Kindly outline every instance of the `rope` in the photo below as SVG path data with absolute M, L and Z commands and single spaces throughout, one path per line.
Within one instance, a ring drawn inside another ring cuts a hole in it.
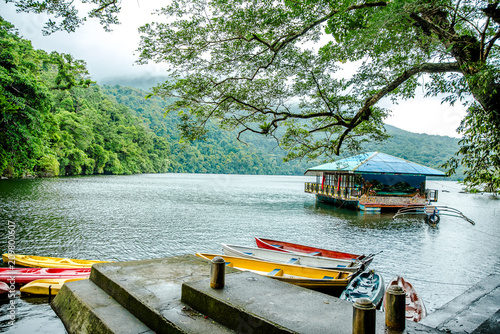
M 479 230 L 476 228 L 471 228 L 473 227 L 469 224 L 461 224 L 460 222 L 453 220 L 450 221 L 453 223 L 454 223 L 458 224 L 467 228 L 467 230 L 482 234 L 488 236 L 493 237 L 497 239 L 500 239 L 500 235 L 490 233 L 492 232 L 490 231 L 486 232 Z M 453 217 L 462 218 L 457 216 L 452 216 L 450 217 Z M 451 215 L 447 215 L 449 216 Z
M 451 187 L 443 184 L 439 181 L 429 180 L 430 182 L 435 183 L 439 185 L 443 188 L 449 189 L 452 190 L 456 190 L 456 187 Z
M 428 280 L 415 278 L 413 277 L 409 277 L 410 280 L 415 281 L 419 281 L 429 283 L 445 285 L 464 286 L 473 286 L 473 284 L 463 283 L 456 283 L 444 282 Z
M 421 279 L 418 278 L 405 276 L 405 278 L 408 278 L 408 280 L 413 281 L 417 281 L 435 284 L 447 285 L 462 286 L 469 286 L 467 287 L 473 286 L 473 284 L 465 283 L 454 283 L 438 281 L 429 280 Z M 378 272 L 386 275 L 387 276 L 392 274 L 393 273 L 388 273 L 383 271 L 377 270 Z

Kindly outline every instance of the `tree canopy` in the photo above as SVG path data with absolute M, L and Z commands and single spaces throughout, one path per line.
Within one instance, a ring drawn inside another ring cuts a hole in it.
M 141 27 L 140 61 L 166 62 L 171 65 L 170 80 L 155 88 L 154 93 L 167 98 L 175 98 L 167 109 L 181 113 L 183 122 L 180 126 L 187 138 L 194 139 L 206 135 L 208 120 L 216 120 L 224 129 L 238 129 L 241 141 L 250 132 L 275 137 L 288 152 L 287 159 L 327 157 L 339 154 L 341 149 L 357 150 L 363 142 L 385 139 L 383 122 L 389 111 L 380 107 L 380 101 L 385 98 L 396 100 L 414 98 L 416 87 L 423 86 L 428 97 L 445 93 L 445 102 L 469 104 L 469 112 L 459 129 L 464 136 L 461 149 L 448 165 L 451 171 L 460 163 L 468 168 L 466 182 L 472 185 L 486 184 L 492 189 L 500 189 L 499 141 L 500 133 L 500 101 L 499 60 L 500 14 L 499 1 L 449 0 L 364 1 L 304 0 L 261 1 L 177 0 L 159 10 L 159 14 L 168 17 L 167 23 L 152 23 Z M 75 13 L 72 1 L 50 1 L 6 0 L 14 3 L 22 10 L 55 13 L 68 21 L 50 22 L 46 28 L 72 30 L 84 20 Z M 89 15 L 98 17 L 107 29 L 115 21 L 119 7 L 116 1 L 92 0 L 93 8 Z M 357 66 L 353 74 L 345 72 L 345 68 L 353 64 Z

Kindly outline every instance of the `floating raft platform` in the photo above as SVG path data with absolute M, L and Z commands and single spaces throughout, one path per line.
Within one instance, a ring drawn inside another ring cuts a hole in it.
M 426 177 L 444 177 L 446 173 L 380 152 L 370 152 L 310 168 L 306 171 L 305 175 L 316 176 L 316 182 L 309 182 L 305 184 L 305 192 L 315 194 L 319 201 L 340 206 L 368 212 L 395 211 L 402 208 L 425 205 L 438 200 L 438 191 L 433 189 L 425 189 Z

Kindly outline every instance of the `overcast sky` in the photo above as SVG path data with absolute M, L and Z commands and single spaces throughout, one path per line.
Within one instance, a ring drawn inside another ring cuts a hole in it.
M 14 24 L 24 38 L 31 40 L 34 47 L 38 49 L 43 49 L 49 52 L 54 51 L 72 54 L 74 58 L 85 60 L 89 71 L 93 79 L 98 81 L 106 78 L 131 74 L 164 75 L 160 65 L 139 65 L 135 64 L 136 59 L 135 52 L 139 42 L 139 35 L 137 30 L 142 24 L 153 21 L 157 16 L 151 14 L 155 8 L 152 4 L 157 0 L 149 0 L 147 1 L 127 1 L 128 5 L 123 7 L 120 17 L 122 24 L 113 26 L 113 32 L 105 32 L 97 20 L 90 19 L 74 33 L 58 32 L 48 36 L 43 36 L 41 31 L 48 18 L 44 13 L 40 15 L 21 13 L 16 13 L 15 8 L 12 4 L 2 4 L 2 10 L 1 15 L 8 21 Z
M 144 75 L 153 77 L 165 75 L 164 66 L 156 64 L 140 65 L 135 64 L 137 57 L 135 53 L 139 40 L 138 27 L 145 23 L 157 20 L 157 16 L 151 14 L 162 1 L 154 0 L 146 1 L 131 1 L 123 2 L 122 12 L 119 17 L 122 24 L 113 27 L 113 31 L 107 34 L 95 20 L 89 21 L 75 33 L 58 32 L 49 36 L 42 36 L 41 30 L 48 16 L 22 13 L 16 13 L 13 5 L 2 3 L 1 16 L 16 26 L 23 38 L 31 40 L 34 47 L 49 52 L 54 51 L 71 54 L 74 58 L 85 60 L 93 81 L 102 82 L 109 78 L 125 76 Z M 458 137 L 456 130 L 465 114 L 465 109 L 459 102 L 453 107 L 446 104 L 442 104 L 439 98 L 418 98 L 408 101 L 403 101 L 396 105 L 386 104 L 382 107 L 390 107 L 392 113 L 386 123 L 411 132 Z

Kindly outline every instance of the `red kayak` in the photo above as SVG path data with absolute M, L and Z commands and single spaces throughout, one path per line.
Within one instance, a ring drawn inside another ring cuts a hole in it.
M 7 294 L 9 291 L 9 285 L 5 284 L 7 283 L 1 282 L 0 283 L 0 295 L 5 294 Z
M 26 284 L 32 281 L 40 279 L 68 279 L 89 277 L 91 268 L 16 268 L 12 269 L 8 268 L 0 268 L 0 282 L 5 282 L 19 284 Z
M 411 321 L 418 322 L 426 316 L 427 312 L 423 301 L 417 293 L 413 286 L 401 276 L 397 276 L 388 283 L 386 291 L 391 285 L 398 285 L 403 289 L 406 294 L 406 305 L 405 307 L 406 319 Z M 385 310 L 386 300 L 384 294 L 383 306 Z
M 268 239 L 260 238 L 255 237 L 256 243 L 259 248 L 267 249 L 284 252 L 291 252 L 302 253 L 317 256 L 339 259 L 350 260 L 355 259 L 359 260 L 363 260 L 367 257 L 365 255 L 361 255 L 343 252 L 324 249 L 292 243 Z

